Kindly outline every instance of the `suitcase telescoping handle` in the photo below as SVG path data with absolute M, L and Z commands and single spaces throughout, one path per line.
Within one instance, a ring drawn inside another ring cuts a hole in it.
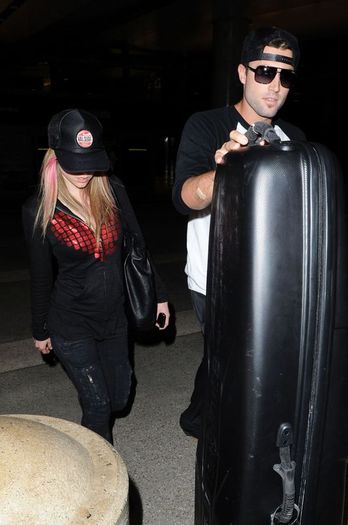
M 270 143 L 275 143 L 280 142 L 280 137 L 276 134 L 275 130 L 272 125 L 266 123 L 261 121 L 257 121 L 249 127 L 245 135 L 248 139 L 248 145 L 256 145 L 263 141 Z
M 282 423 L 278 430 L 276 444 L 279 449 L 280 464 L 274 464 L 273 469 L 282 477 L 283 493 L 283 500 L 282 504 L 272 516 L 272 524 L 292 524 L 297 523 L 297 520 L 293 521 L 294 515 L 297 511 L 295 503 L 295 484 L 294 480 L 295 474 L 295 462 L 291 460 L 290 447 L 293 443 L 293 435 L 292 428 L 290 423 Z

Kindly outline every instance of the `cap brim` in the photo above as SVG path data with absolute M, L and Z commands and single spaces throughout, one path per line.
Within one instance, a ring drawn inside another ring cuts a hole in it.
M 105 151 L 95 151 L 88 153 L 87 152 L 81 153 L 74 153 L 61 150 L 55 150 L 56 155 L 59 163 L 65 172 L 74 174 L 75 173 L 84 173 L 107 172 L 110 168 L 110 161 L 108 156 Z

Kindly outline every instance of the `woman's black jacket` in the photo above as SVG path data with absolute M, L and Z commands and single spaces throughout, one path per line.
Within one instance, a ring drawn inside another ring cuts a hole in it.
M 47 229 L 45 237 L 43 237 L 40 227 L 34 228 L 38 202 L 37 194 L 31 197 L 24 203 L 22 210 L 23 227 L 30 257 L 31 281 L 32 330 L 34 339 L 44 340 L 54 333 L 71 340 L 75 340 L 90 336 L 100 339 L 112 336 L 125 321 L 122 259 L 123 223 L 145 243 L 142 233 L 124 186 L 120 179 L 112 175 L 110 182 L 117 201 L 121 208 L 115 219 L 112 231 L 103 231 L 100 249 L 96 250 L 91 230 L 65 206 L 58 201 L 53 219 Z M 157 302 L 167 302 L 167 295 L 162 282 L 155 269 Z

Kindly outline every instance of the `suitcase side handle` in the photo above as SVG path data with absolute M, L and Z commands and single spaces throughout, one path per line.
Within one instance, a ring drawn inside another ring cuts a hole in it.
M 273 470 L 281 476 L 283 488 L 283 501 L 280 509 L 275 512 L 272 523 L 277 524 L 289 524 L 293 518 L 295 507 L 295 484 L 294 480 L 295 474 L 295 462 L 291 460 L 290 446 L 293 444 L 293 435 L 292 428 L 290 423 L 282 423 L 278 430 L 276 444 L 279 449 L 280 463 L 273 465 Z

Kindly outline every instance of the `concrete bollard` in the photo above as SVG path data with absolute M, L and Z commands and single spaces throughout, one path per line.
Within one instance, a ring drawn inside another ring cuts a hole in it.
M 102 438 L 93 432 L 77 424 L 65 420 L 44 416 L 22 415 L 0 415 L 0 525 L 128 525 L 128 475 L 124 462 L 114 448 Z

